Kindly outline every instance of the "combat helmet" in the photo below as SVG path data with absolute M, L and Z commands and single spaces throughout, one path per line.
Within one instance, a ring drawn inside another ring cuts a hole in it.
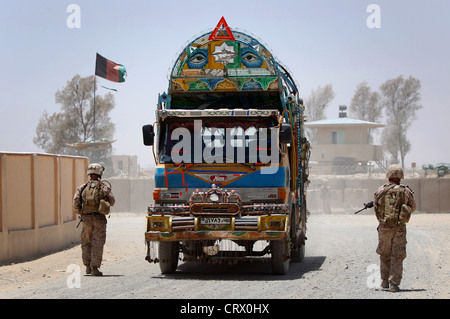
M 404 178 L 404 174 L 402 169 L 400 165 L 397 164 L 393 164 L 389 166 L 386 173 L 386 177 L 389 179 L 394 178 L 402 179 Z
M 95 174 L 101 177 L 103 173 L 104 169 L 105 168 L 101 165 L 97 163 L 93 163 L 89 165 L 87 169 L 87 175 Z

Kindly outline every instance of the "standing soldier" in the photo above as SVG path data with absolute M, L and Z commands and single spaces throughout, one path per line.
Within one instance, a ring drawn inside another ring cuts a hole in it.
M 102 276 L 102 272 L 98 270 L 101 265 L 104 245 L 106 240 L 106 227 L 107 221 L 105 215 L 109 214 L 110 206 L 114 206 L 115 199 L 108 182 L 100 180 L 104 170 L 102 165 L 94 163 L 89 165 L 87 170 L 88 182 L 78 187 L 74 196 L 73 202 L 73 206 L 77 213 L 81 214 L 81 218 L 83 223 L 81 238 L 82 257 L 83 263 L 86 267 L 86 274 L 90 274 L 94 276 Z
M 416 204 L 414 199 L 413 192 L 407 185 L 400 184 L 400 180 L 404 178 L 404 174 L 402 169 L 399 165 L 395 164 L 388 168 L 386 176 L 390 182 L 378 188 L 374 195 L 374 208 L 376 216 L 379 222 L 378 231 L 379 242 L 376 251 L 380 256 L 380 272 L 382 281 L 381 288 L 389 288 L 391 292 L 398 292 L 403 270 L 403 261 L 406 257 L 406 224 L 409 220 L 411 214 L 416 210 Z

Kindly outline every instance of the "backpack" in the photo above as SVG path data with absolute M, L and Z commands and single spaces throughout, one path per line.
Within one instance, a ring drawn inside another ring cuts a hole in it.
M 82 206 L 82 213 L 93 212 L 99 212 L 105 215 L 109 214 L 110 208 L 109 203 L 102 199 L 104 197 L 103 192 L 103 188 L 104 184 L 103 181 L 90 181 L 86 183 L 81 192 Z
M 405 191 L 406 185 L 386 184 L 384 190 L 381 195 L 376 210 L 377 217 L 380 222 L 384 222 L 386 226 L 392 227 L 398 224 L 399 222 L 404 223 L 408 222 L 411 214 L 411 210 L 406 204 L 406 198 Z

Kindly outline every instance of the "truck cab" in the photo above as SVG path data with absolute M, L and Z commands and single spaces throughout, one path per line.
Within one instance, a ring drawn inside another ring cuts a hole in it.
M 285 67 L 281 65 L 260 41 L 245 33 L 229 28 L 223 17 L 216 28 L 193 40 L 182 50 L 171 71 L 168 92 L 159 95 L 155 123 L 143 126 L 144 145 L 151 146 L 157 166 L 155 175 L 154 204 L 148 207 L 146 239 L 148 262 L 160 262 L 162 274 L 175 272 L 179 261 L 204 261 L 224 263 L 271 261 L 273 274 L 286 274 L 290 261 L 302 261 L 305 251 L 306 227 L 306 187 L 308 180 L 309 143 L 304 134 L 304 108 L 294 81 Z

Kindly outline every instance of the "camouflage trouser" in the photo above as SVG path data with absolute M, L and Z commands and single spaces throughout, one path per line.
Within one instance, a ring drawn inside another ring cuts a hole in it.
M 83 229 L 82 227 L 81 237 L 82 259 L 85 266 L 95 267 L 100 268 L 102 260 L 103 250 L 104 245 L 106 241 L 106 229 L 107 221 L 105 216 L 101 214 L 97 213 L 98 214 L 83 214 L 82 219 Z
M 403 261 L 406 257 L 406 226 L 403 222 L 394 227 L 388 227 L 381 223 L 380 223 L 377 229 L 378 231 L 379 242 L 376 251 L 380 256 L 380 272 L 382 280 L 389 280 L 389 282 L 399 285 L 402 279 L 403 265 Z

